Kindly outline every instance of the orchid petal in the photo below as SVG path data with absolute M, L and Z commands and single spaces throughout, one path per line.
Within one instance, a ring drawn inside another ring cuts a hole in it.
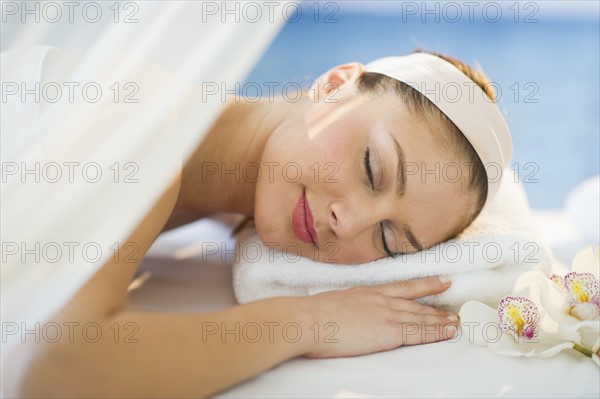
M 539 268 L 538 268 L 522 273 L 515 282 L 513 286 L 512 296 L 521 296 L 531 298 L 539 297 L 539 288 L 537 288 L 537 282 L 541 280 L 545 280 L 549 277 Z
M 581 337 L 579 342 L 581 346 L 588 349 L 592 349 L 597 343 L 600 338 L 600 320 L 596 320 L 596 325 L 592 327 L 583 327 L 579 329 L 579 332 Z
M 575 317 L 581 320 L 592 320 L 600 316 L 600 307 L 590 302 L 585 302 L 587 303 L 582 303 L 578 304 L 572 308 L 570 313 Z
M 497 324 L 497 312 L 492 308 L 480 302 L 474 301 L 468 301 L 459 309 L 459 316 L 461 324 L 461 330 L 464 331 L 470 341 L 483 346 L 488 346 L 488 341 L 484 334 L 481 333 L 481 327 L 493 324 Z
M 596 244 L 578 253 L 575 257 L 572 264 L 572 270 L 579 273 L 589 273 L 593 274 L 596 278 L 600 278 L 600 245 Z
M 513 338 L 504 333 L 498 342 L 491 343 L 488 345 L 491 351 L 497 354 L 512 356 L 522 356 L 529 357 L 533 356 L 544 357 L 551 357 L 566 349 L 572 348 L 574 346 L 573 342 L 556 339 L 547 338 L 547 337 L 535 339 L 530 341 L 526 341 L 516 342 Z

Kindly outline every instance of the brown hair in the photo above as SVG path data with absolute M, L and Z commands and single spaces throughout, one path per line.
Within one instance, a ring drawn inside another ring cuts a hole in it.
M 469 180 L 466 191 L 473 191 L 477 194 L 475 208 L 468 219 L 467 224 L 471 223 L 474 218 L 479 214 L 486 200 L 488 188 L 487 175 L 483 164 L 475 150 L 467 139 L 453 122 L 431 101 L 418 91 L 409 85 L 385 75 L 371 72 L 364 72 L 356 81 L 358 92 L 366 94 L 383 94 L 391 92 L 400 97 L 410 110 L 422 120 L 426 120 L 443 147 L 456 152 L 465 165 L 473 165 L 469 169 Z M 488 80 L 482 72 L 477 72 L 465 63 L 449 56 L 433 52 L 426 52 L 439 57 L 452 64 L 481 88 L 491 101 L 495 102 L 495 97 Z M 413 52 L 424 52 L 418 49 Z

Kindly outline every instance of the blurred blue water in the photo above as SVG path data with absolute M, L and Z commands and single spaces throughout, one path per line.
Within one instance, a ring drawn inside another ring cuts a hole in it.
M 499 104 L 505 114 L 513 136 L 514 146 L 513 162 L 528 193 L 531 205 L 536 208 L 561 208 L 569 191 L 585 178 L 599 173 L 600 157 L 599 91 L 600 25 L 597 16 L 586 19 L 545 18 L 542 12 L 535 16 L 538 22 L 524 23 L 522 14 L 516 24 L 512 18 L 506 17 L 495 23 L 486 22 L 483 18 L 472 21 L 465 17 L 454 24 L 443 18 L 437 24 L 431 15 L 425 24 L 418 18 L 409 18 L 397 13 L 380 13 L 358 14 L 340 7 L 334 16 L 337 22 L 323 23 L 323 13 L 316 20 L 305 7 L 303 17 L 286 25 L 246 81 L 251 82 L 297 82 L 306 88 L 321 74 L 337 64 L 353 61 L 367 62 L 383 56 L 406 54 L 417 47 L 451 55 L 473 66 L 479 63 L 489 78 L 502 89 Z

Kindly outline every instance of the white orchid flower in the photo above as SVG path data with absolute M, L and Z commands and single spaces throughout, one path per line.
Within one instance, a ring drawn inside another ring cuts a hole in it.
M 548 277 L 539 268 L 525 273 L 515 283 L 512 294 L 504 297 L 499 303 L 497 310 L 477 301 L 471 301 L 464 304 L 459 313 L 462 327 L 472 341 L 485 346 L 497 354 L 517 356 L 535 356 L 546 357 L 553 356 L 565 349 L 572 348 L 592 358 L 600 367 L 600 317 L 599 272 L 600 268 L 599 245 L 585 250 L 577 255 L 573 263 L 573 271 L 563 276 L 553 275 Z M 495 337 L 490 327 L 495 325 L 498 333 Z

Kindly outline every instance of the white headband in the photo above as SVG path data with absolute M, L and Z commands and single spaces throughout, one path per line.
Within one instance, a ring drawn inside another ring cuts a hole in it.
M 501 179 L 512 155 L 512 141 L 508 126 L 497 106 L 488 98 L 480 87 L 453 65 L 437 56 L 426 53 L 414 53 L 404 56 L 380 58 L 366 65 L 364 71 L 383 74 L 409 85 L 418 91 L 432 102 L 456 125 L 472 145 L 486 169 L 488 184 L 488 192 L 486 204 L 494 197 L 500 185 Z

